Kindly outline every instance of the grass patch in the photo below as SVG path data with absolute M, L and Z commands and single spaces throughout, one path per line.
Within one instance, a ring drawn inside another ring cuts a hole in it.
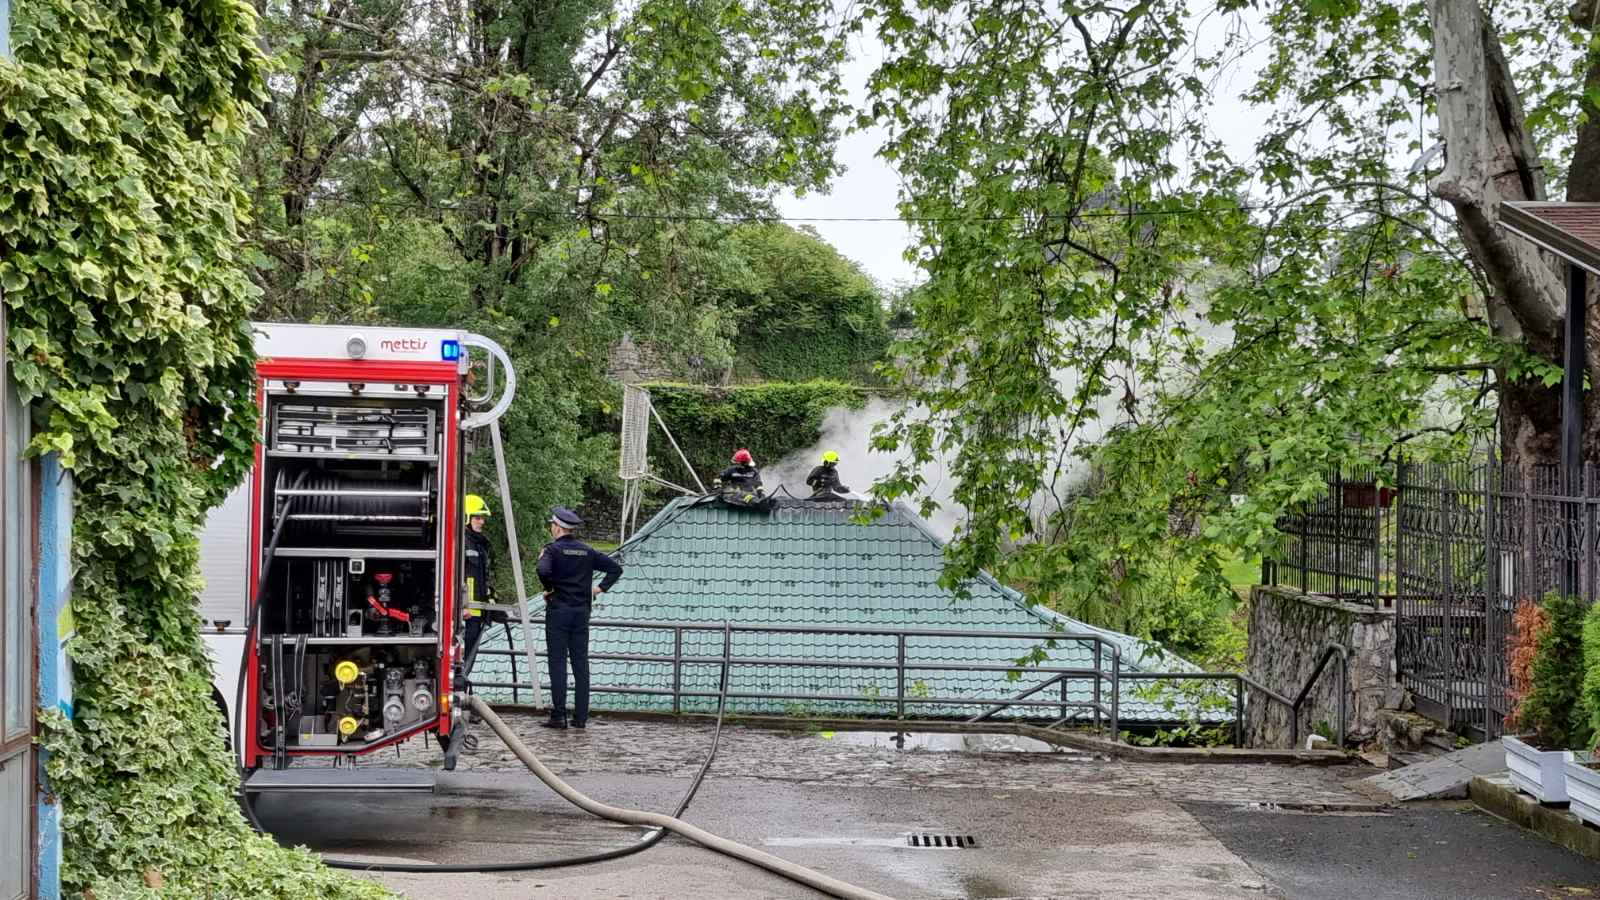
M 1246 557 L 1236 555 L 1222 562 L 1222 572 L 1236 592 L 1243 597 L 1248 597 L 1251 587 L 1260 583 L 1261 565 L 1261 556 L 1255 555 Z

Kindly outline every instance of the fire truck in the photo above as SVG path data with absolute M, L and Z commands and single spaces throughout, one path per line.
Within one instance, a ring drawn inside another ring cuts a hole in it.
M 477 430 L 490 426 L 499 452 L 497 421 L 512 400 L 516 376 L 504 351 L 488 338 L 452 330 L 264 324 L 254 326 L 259 425 L 250 475 L 208 518 L 201 539 L 203 629 L 215 672 L 215 698 L 244 769 L 280 773 L 298 758 L 356 758 L 429 733 L 447 750 L 447 767 L 460 718 L 450 699 L 460 677 L 458 634 L 463 598 L 462 491 L 465 457 Z

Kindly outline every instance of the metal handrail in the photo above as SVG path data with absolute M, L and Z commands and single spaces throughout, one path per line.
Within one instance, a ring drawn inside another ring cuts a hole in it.
M 1116 643 L 1100 634 L 1057 631 L 960 630 L 934 629 L 901 629 L 843 626 L 763 624 L 737 624 L 729 626 L 733 632 L 858 635 L 894 637 L 902 635 L 910 637 L 977 637 L 1045 640 L 1067 640 L 1088 641 L 1116 648 Z M 633 628 L 652 630 L 681 629 L 685 631 L 723 631 L 723 625 L 712 623 L 593 619 L 590 627 Z M 531 624 L 540 624 L 545 620 L 535 615 Z
M 1338 714 L 1336 727 L 1337 747 L 1344 747 L 1346 710 L 1346 691 L 1344 686 L 1348 684 L 1348 652 L 1344 646 L 1336 643 L 1329 643 L 1324 649 L 1318 660 L 1313 672 L 1291 705 L 1291 746 L 1298 746 L 1300 712 L 1303 705 L 1332 658 L 1337 656 L 1340 661 L 1340 686 L 1337 692 Z
M 658 663 L 671 666 L 671 688 L 596 685 L 590 689 L 597 693 L 671 697 L 674 714 L 681 713 L 683 698 L 714 698 L 720 692 L 683 689 L 684 665 L 791 666 L 817 668 L 891 670 L 896 672 L 894 698 L 884 696 L 752 691 L 727 693 L 728 699 L 880 703 L 894 702 L 898 718 L 904 719 L 906 702 L 929 705 L 987 705 L 986 710 L 968 721 L 982 721 L 1010 707 L 1057 710 L 1058 723 L 1069 720 L 1068 710 L 1091 713 L 1097 730 L 1104 719 L 1110 724 L 1111 740 L 1120 740 L 1120 704 L 1123 681 L 1166 681 L 1189 680 L 1228 681 L 1234 682 L 1234 745 L 1242 747 L 1246 685 L 1298 713 L 1294 702 L 1239 673 L 1175 672 L 1123 672 L 1121 647 L 1101 634 L 1048 631 L 901 629 L 848 626 L 679 622 L 596 619 L 589 624 L 593 627 L 672 632 L 672 653 L 594 653 L 589 658 L 598 661 Z M 992 638 L 1042 641 L 1080 641 L 1094 651 L 1094 664 L 1090 668 L 920 662 L 907 660 L 906 639 L 915 638 Z M 875 636 L 895 638 L 895 661 L 731 655 L 732 634 L 748 633 Z M 1008 698 L 906 696 L 906 670 L 937 672 L 997 672 L 1030 671 L 1052 676 L 1041 683 Z M 720 632 L 725 636 L 723 654 L 715 656 L 684 655 L 684 632 Z M 1066 688 L 1072 679 L 1090 680 L 1094 692 L 1092 701 L 1069 701 Z M 476 687 L 518 690 L 522 686 L 513 674 L 513 683 L 474 681 Z M 1037 700 L 1029 698 L 1058 683 L 1062 690 L 1059 699 Z M 478 655 L 516 657 L 517 651 L 479 647 Z M 1110 666 L 1103 665 L 1102 646 L 1111 649 Z M 1110 681 L 1110 697 L 1105 699 L 1102 681 Z M 543 622 L 542 618 L 530 617 L 529 626 Z
M 1112 740 L 1119 740 L 1121 683 L 1148 681 L 1233 681 L 1234 745 L 1244 747 L 1244 717 L 1247 688 L 1288 709 L 1291 720 L 1291 744 L 1298 745 L 1300 715 L 1330 661 L 1338 656 L 1342 683 L 1348 681 L 1348 651 L 1341 644 L 1327 644 L 1307 682 L 1292 700 L 1242 673 L 1122 671 L 1121 647 L 1102 635 L 1092 633 L 880 628 L 848 626 L 674 622 L 627 620 L 592 620 L 590 626 L 672 632 L 673 653 L 592 653 L 589 659 L 599 661 L 671 664 L 671 688 L 593 686 L 592 692 L 672 697 L 674 714 L 681 714 L 683 698 L 716 698 L 720 692 L 683 690 L 684 665 L 783 666 L 834 669 L 894 670 L 896 674 L 895 706 L 898 719 L 905 719 L 907 670 L 934 672 L 999 672 L 1028 671 L 1052 677 L 1009 698 L 912 697 L 911 702 L 929 705 L 987 705 L 984 711 L 966 721 L 981 722 L 1010 707 L 1053 708 L 1064 715 L 1056 723 L 1067 720 L 1066 709 L 1091 712 L 1097 730 L 1103 718 L 1109 720 Z M 941 638 L 995 638 L 1043 641 L 1081 641 L 1096 651 L 1090 668 L 920 662 L 907 660 L 906 639 L 916 637 Z M 733 633 L 770 633 L 894 637 L 895 661 L 730 655 Z M 728 699 L 885 703 L 891 698 L 877 696 L 729 691 Z M 684 632 L 712 632 L 726 635 L 728 656 L 684 655 Z M 1090 679 L 1094 693 L 1092 701 L 1068 701 L 1067 686 L 1072 679 Z M 1346 701 L 1344 690 L 1338 692 L 1337 744 L 1344 746 Z M 513 672 L 513 683 L 473 680 L 476 687 L 517 690 L 524 688 Z M 1060 700 L 1028 699 L 1056 683 L 1063 687 Z M 518 651 L 478 647 L 477 655 L 517 657 Z M 1102 666 L 1101 646 L 1111 649 L 1111 666 Z M 1103 700 L 1102 682 L 1110 681 L 1111 696 Z M 542 623 L 543 618 L 531 617 L 529 626 Z

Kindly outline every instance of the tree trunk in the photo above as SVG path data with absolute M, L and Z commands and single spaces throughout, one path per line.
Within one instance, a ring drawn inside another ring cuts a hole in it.
M 1476 0 L 1429 0 L 1439 122 L 1446 149 L 1445 167 L 1431 189 L 1453 207 L 1464 244 L 1485 275 L 1491 292 L 1486 301 L 1492 333 L 1499 339 L 1523 346 L 1559 366 L 1565 290 L 1561 276 L 1533 244 L 1499 227 L 1502 200 L 1545 200 L 1544 173 L 1497 33 Z M 1537 464 L 1559 462 L 1560 389 L 1535 382 L 1512 383 L 1499 372 L 1501 443 L 1505 461 L 1527 471 Z

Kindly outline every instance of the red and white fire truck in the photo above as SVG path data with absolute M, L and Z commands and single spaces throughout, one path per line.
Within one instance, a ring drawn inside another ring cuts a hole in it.
M 215 689 L 245 769 L 282 770 L 296 757 L 361 755 L 430 732 L 448 748 L 459 718 L 452 706 L 462 592 L 462 483 L 469 433 L 495 422 L 511 402 L 516 377 L 504 350 L 487 338 L 452 330 L 257 324 L 255 401 L 261 414 L 253 467 L 245 483 L 210 515 L 201 540 L 203 626 L 216 673 Z

